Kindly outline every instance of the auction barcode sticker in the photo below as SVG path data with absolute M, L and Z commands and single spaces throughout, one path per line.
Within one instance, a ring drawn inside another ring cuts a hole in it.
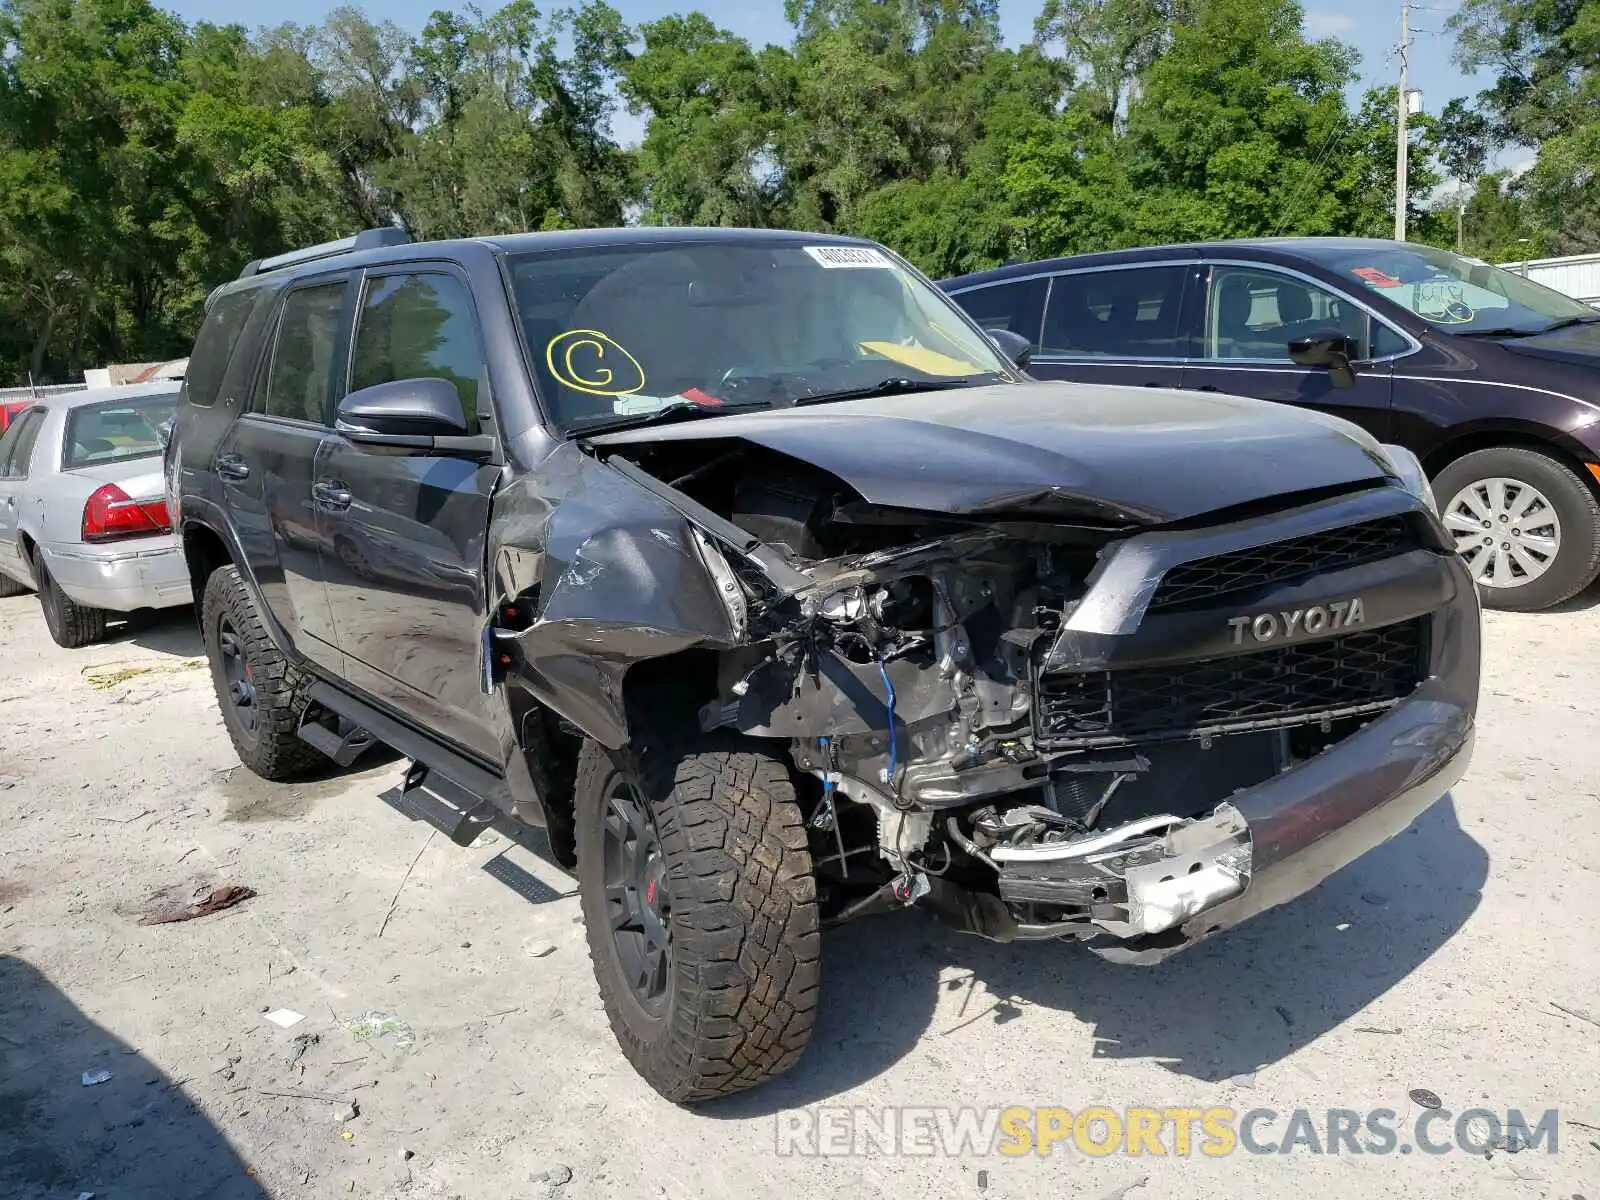
M 846 246 L 806 246 L 804 251 L 825 268 L 893 268 L 893 262 L 877 248 Z

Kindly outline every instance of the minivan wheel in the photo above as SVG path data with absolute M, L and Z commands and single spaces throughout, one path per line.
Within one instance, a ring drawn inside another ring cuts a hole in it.
M 1479 587 L 1482 602 L 1488 607 L 1516 611 L 1535 611 L 1558 604 L 1587 587 L 1600 571 L 1600 504 L 1590 486 L 1564 462 L 1542 452 L 1516 447 L 1501 447 L 1471 453 L 1447 466 L 1432 482 L 1441 506 L 1441 518 Z
M 305 709 L 310 679 L 274 647 L 234 566 L 215 570 L 206 583 L 201 606 L 202 632 L 223 722 L 242 764 L 260 777 L 277 782 L 306 774 L 329 760 L 298 736 L 299 721 Z
M 820 936 L 812 864 L 792 781 L 782 761 L 723 738 L 668 752 L 627 750 L 615 756 L 594 742 L 585 742 L 578 761 L 575 794 L 579 892 L 590 955 L 609 1023 L 628 1061 L 653 1088 L 672 1102 L 689 1103 L 732 1094 L 768 1081 L 798 1062 L 809 1040 L 817 1005 L 820 975 Z

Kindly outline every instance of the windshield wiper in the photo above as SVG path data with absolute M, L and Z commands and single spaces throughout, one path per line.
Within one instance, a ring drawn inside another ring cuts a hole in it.
M 1539 328 L 1498 327 L 1496 328 L 1465 330 L 1455 335 L 1466 338 L 1516 338 L 1534 336 L 1548 331 L 1544 328 Z
M 1600 321 L 1600 312 L 1592 316 L 1574 316 L 1557 320 L 1536 332 L 1540 333 L 1546 333 L 1573 326 L 1593 324 Z
M 867 386 L 816 393 L 799 396 L 792 402 L 796 405 L 804 405 L 873 397 L 965 388 L 983 385 L 981 379 L 941 380 L 916 380 L 904 377 L 892 377 Z
M 659 409 L 649 412 L 613 417 L 585 423 L 572 431 L 578 436 L 615 431 L 675 420 L 771 408 L 767 402 L 749 402 L 710 404 L 685 399 L 672 402 Z

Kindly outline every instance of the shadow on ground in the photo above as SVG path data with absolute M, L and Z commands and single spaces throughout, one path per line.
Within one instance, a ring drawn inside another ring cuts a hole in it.
M 0 1194 L 11 1200 L 55 1200 L 88 1192 L 118 1200 L 176 1200 L 181 1197 L 206 1197 L 210 1200 L 266 1200 L 266 1195 L 221 1133 L 167 1077 L 135 1051 L 87 1018 L 31 964 L 14 956 L 0 954 Z M 109 1070 L 113 1077 L 97 1086 L 83 1086 L 84 1072 Z
M 1271 1066 L 1362 1011 L 1428 959 L 1466 922 L 1477 906 L 1488 870 L 1488 855 L 1460 826 L 1448 796 L 1422 815 L 1412 827 L 1300 898 L 1155 967 L 1114 966 L 1075 946 L 1044 943 L 1004 946 L 945 931 L 911 913 L 842 927 L 824 941 L 824 997 L 809 1053 L 790 1074 L 759 1090 L 700 1108 L 708 1117 L 747 1118 L 826 1100 L 875 1078 L 920 1044 L 954 1067 L 961 1056 L 963 1031 L 986 1022 L 1011 1025 L 1016 1056 L 1029 1054 L 1029 1027 L 1068 1014 L 1093 1027 L 1096 1058 L 1147 1060 L 1186 1077 L 1212 1082 Z M 940 1013 L 935 1007 L 941 990 L 968 993 Z M 941 1096 L 903 1096 L 902 1103 L 937 1102 Z M 955 978 L 939 979 L 945 967 L 955 967 Z
M 205 649 L 197 624 L 195 611 L 191 606 L 156 610 L 143 610 L 129 614 L 109 625 L 104 639 L 106 643 L 127 643 L 157 652 L 187 658 L 205 656 Z

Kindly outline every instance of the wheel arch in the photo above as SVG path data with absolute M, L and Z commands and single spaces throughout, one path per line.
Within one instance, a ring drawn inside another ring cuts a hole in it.
M 1600 497 L 1600 481 L 1587 465 L 1598 460 L 1596 455 L 1570 434 L 1537 423 L 1508 420 L 1476 422 L 1462 428 L 1426 454 L 1422 460 L 1425 472 L 1431 480 L 1453 463 L 1475 452 L 1499 448 L 1517 448 L 1543 453 L 1560 461 L 1571 469 Z

